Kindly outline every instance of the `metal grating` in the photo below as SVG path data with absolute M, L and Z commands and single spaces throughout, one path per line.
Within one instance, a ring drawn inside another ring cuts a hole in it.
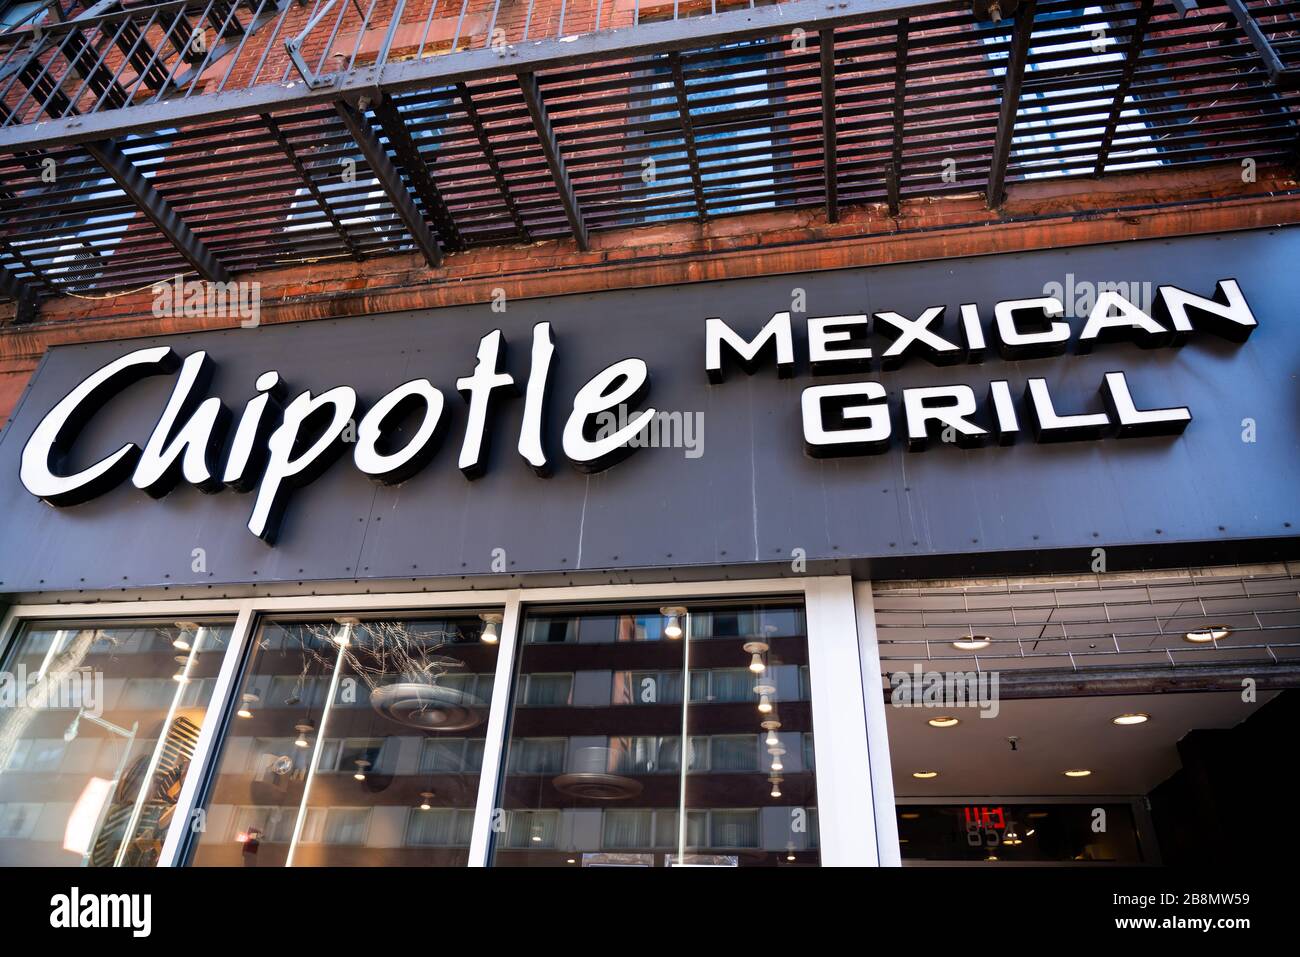
M 1282 564 L 1080 576 L 922 582 L 874 582 L 873 595 L 882 669 L 886 674 L 920 666 L 927 671 L 1007 671 L 1115 669 L 1154 666 L 1176 669 L 1192 666 L 1236 664 L 1269 665 L 1300 663 L 1300 564 Z M 1228 629 L 1226 636 L 1202 643 L 1190 643 L 1184 636 L 1217 626 Z M 974 635 L 990 643 L 979 651 L 957 650 L 952 643 Z
M 188 270 L 211 278 L 291 264 L 419 252 L 434 266 L 446 252 L 477 246 L 571 236 L 584 248 L 589 234 L 611 229 L 772 209 L 823 208 L 832 220 L 843 206 L 982 192 L 995 207 L 1009 182 L 1097 175 L 1141 168 L 1184 169 L 1224 162 L 1263 164 L 1295 160 L 1300 92 L 1288 80 L 1300 54 L 1300 0 L 1201 7 L 1181 16 L 1168 0 L 1085 6 L 1057 0 L 1023 0 L 1015 18 L 981 22 L 964 3 L 879 3 L 859 12 L 800 0 L 778 5 L 632 5 L 375 3 L 324 4 L 173 2 L 80 20 L 75 50 L 68 24 L 45 32 L 41 49 L 28 36 L 0 38 L 0 280 L 5 293 L 100 295 L 137 288 Z M 190 23 L 243 24 L 193 63 L 151 33 L 183 9 Z M 151 24 L 140 36 L 174 77 L 169 81 L 120 47 L 125 24 Z M 124 156 L 143 174 L 125 187 L 99 174 Z M 283 43 L 297 37 L 309 83 L 300 78 Z M 499 48 L 490 43 L 498 22 L 507 33 Z M 57 180 L 42 178 L 52 159 Z

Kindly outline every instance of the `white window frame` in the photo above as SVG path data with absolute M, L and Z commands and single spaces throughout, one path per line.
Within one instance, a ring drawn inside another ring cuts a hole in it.
M 879 689 L 878 656 L 868 661 L 864 621 L 869 628 L 870 650 L 874 655 L 874 624 L 869 583 L 856 583 L 848 576 L 528 588 L 198 599 L 14 604 L 0 620 L 0 652 L 6 651 L 27 622 L 64 619 L 148 619 L 188 620 L 219 616 L 233 619 L 232 633 L 219 670 L 190 771 L 186 777 L 157 866 L 178 866 L 184 847 L 184 831 L 195 812 L 202 784 L 215 772 L 219 731 L 231 706 L 241 666 L 260 619 L 283 615 L 345 615 L 497 608 L 504 612 L 469 854 L 469 866 L 486 866 L 490 855 L 492 816 L 502 772 L 516 651 L 526 610 L 555 603 L 681 601 L 796 598 L 805 604 L 813 719 L 819 827 L 832 838 L 820 840 L 822 866 L 869 866 L 898 864 L 898 848 L 884 727 L 884 701 Z

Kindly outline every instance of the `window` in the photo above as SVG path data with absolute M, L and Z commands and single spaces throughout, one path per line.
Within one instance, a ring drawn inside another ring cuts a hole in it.
M 816 804 L 814 774 L 802 751 L 811 745 L 811 711 L 799 675 L 808 662 L 802 608 L 790 603 L 539 610 L 526 616 L 515 665 L 517 673 L 499 804 L 507 810 L 508 827 L 493 834 L 492 863 L 502 866 L 556 865 L 665 866 L 678 862 L 721 866 L 815 864 L 819 855 L 806 839 L 808 809 Z
M 228 624 L 118 623 L 103 626 L 95 622 L 59 624 L 35 623 L 24 628 L 1 663 L 0 671 L 29 690 L 15 706 L 0 709 L 0 865 L 151 866 L 157 861 L 204 722 L 214 681 L 231 632 Z
M 497 653 L 496 643 L 482 640 L 485 620 L 476 612 L 444 617 L 266 621 L 252 644 L 212 784 L 205 801 L 210 828 L 194 837 L 190 855 L 195 864 L 378 866 L 465 864 L 481 766 Z
M 469 848 L 474 814 L 473 809 L 432 808 L 425 810 L 416 808 L 409 811 L 405 843 L 413 847 L 452 847 Z

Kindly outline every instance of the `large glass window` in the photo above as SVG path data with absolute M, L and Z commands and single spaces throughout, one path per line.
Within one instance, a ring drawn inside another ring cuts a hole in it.
M 36 623 L 25 627 L 4 659 L 0 678 L 0 865 L 109 866 L 150 866 L 156 864 L 192 759 L 230 633 L 228 623 Z
M 818 860 L 805 618 L 802 606 L 793 603 L 656 605 L 644 607 L 546 609 L 527 614 L 522 628 L 499 819 L 493 823 L 493 863 L 506 866 L 716 866 L 816 864 Z
M 206 825 L 196 837 L 191 861 L 198 865 L 305 866 L 466 865 L 496 665 L 500 613 L 458 612 L 453 615 L 406 620 L 386 619 L 281 620 L 264 622 L 249 653 L 206 807 Z M 534 760 L 546 760 L 544 748 Z

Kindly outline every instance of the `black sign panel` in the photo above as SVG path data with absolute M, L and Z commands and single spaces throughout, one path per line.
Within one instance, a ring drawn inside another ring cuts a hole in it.
M 1300 387 L 1296 378 L 1300 349 L 1300 229 L 1276 230 L 688 285 L 62 347 L 51 349 L 0 442 L 0 592 L 215 583 L 397 578 L 879 558 L 1286 538 L 1300 519 Z M 283 467 L 336 425 L 343 428 L 320 461 L 278 471 L 283 485 L 254 518 L 276 418 L 304 393 L 300 434 L 279 440 Z M 725 369 L 707 370 L 707 320 L 714 318 L 749 342 L 780 312 L 789 312 L 794 361 L 781 363 L 776 338 L 749 360 L 724 341 Z M 144 378 L 128 374 L 95 392 L 59 432 L 46 420 L 72 390 L 126 355 L 170 346 Z M 998 302 L 1061 299 L 1065 316 L 1017 314 L 1025 335 L 1066 321 L 1070 336 L 1056 347 L 999 340 Z M 1230 279 L 1249 303 L 1250 329 L 1190 306 L 1180 334 L 1164 285 L 1222 302 Z M 1090 309 L 1107 289 L 1152 320 L 1084 337 Z M 265 392 L 269 419 L 230 468 L 230 447 L 249 402 Z M 166 460 L 169 441 L 196 415 L 222 440 Z M 887 413 L 861 441 L 837 444 L 834 433 L 867 424 L 863 406 L 883 389 Z M 136 447 L 83 489 L 59 480 L 107 461 L 128 444 Z M 624 404 L 616 415 L 569 422 L 576 404 L 598 409 L 601 395 Z M 969 401 L 978 405 L 956 429 L 924 413 Z M 29 471 L 50 467 L 43 502 L 19 478 L 28 444 Z M 642 447 L 601 449 L 599 437 L 621 427 L 641 436 Z M 343 406 L 308 407 L 328 390 L 355 393 Z M 962 322 L 978 321 L 986 347 L 975 349 Z M 171 407 L 177 428 L 148 441 Z M 548 370 L 545 392 L 528 386 L 543 363 Z M 658 412 L 652 430 L 636 432 L 647 409 Z M 398 453 L 412 439 L 428 443 L 407 459 Z

